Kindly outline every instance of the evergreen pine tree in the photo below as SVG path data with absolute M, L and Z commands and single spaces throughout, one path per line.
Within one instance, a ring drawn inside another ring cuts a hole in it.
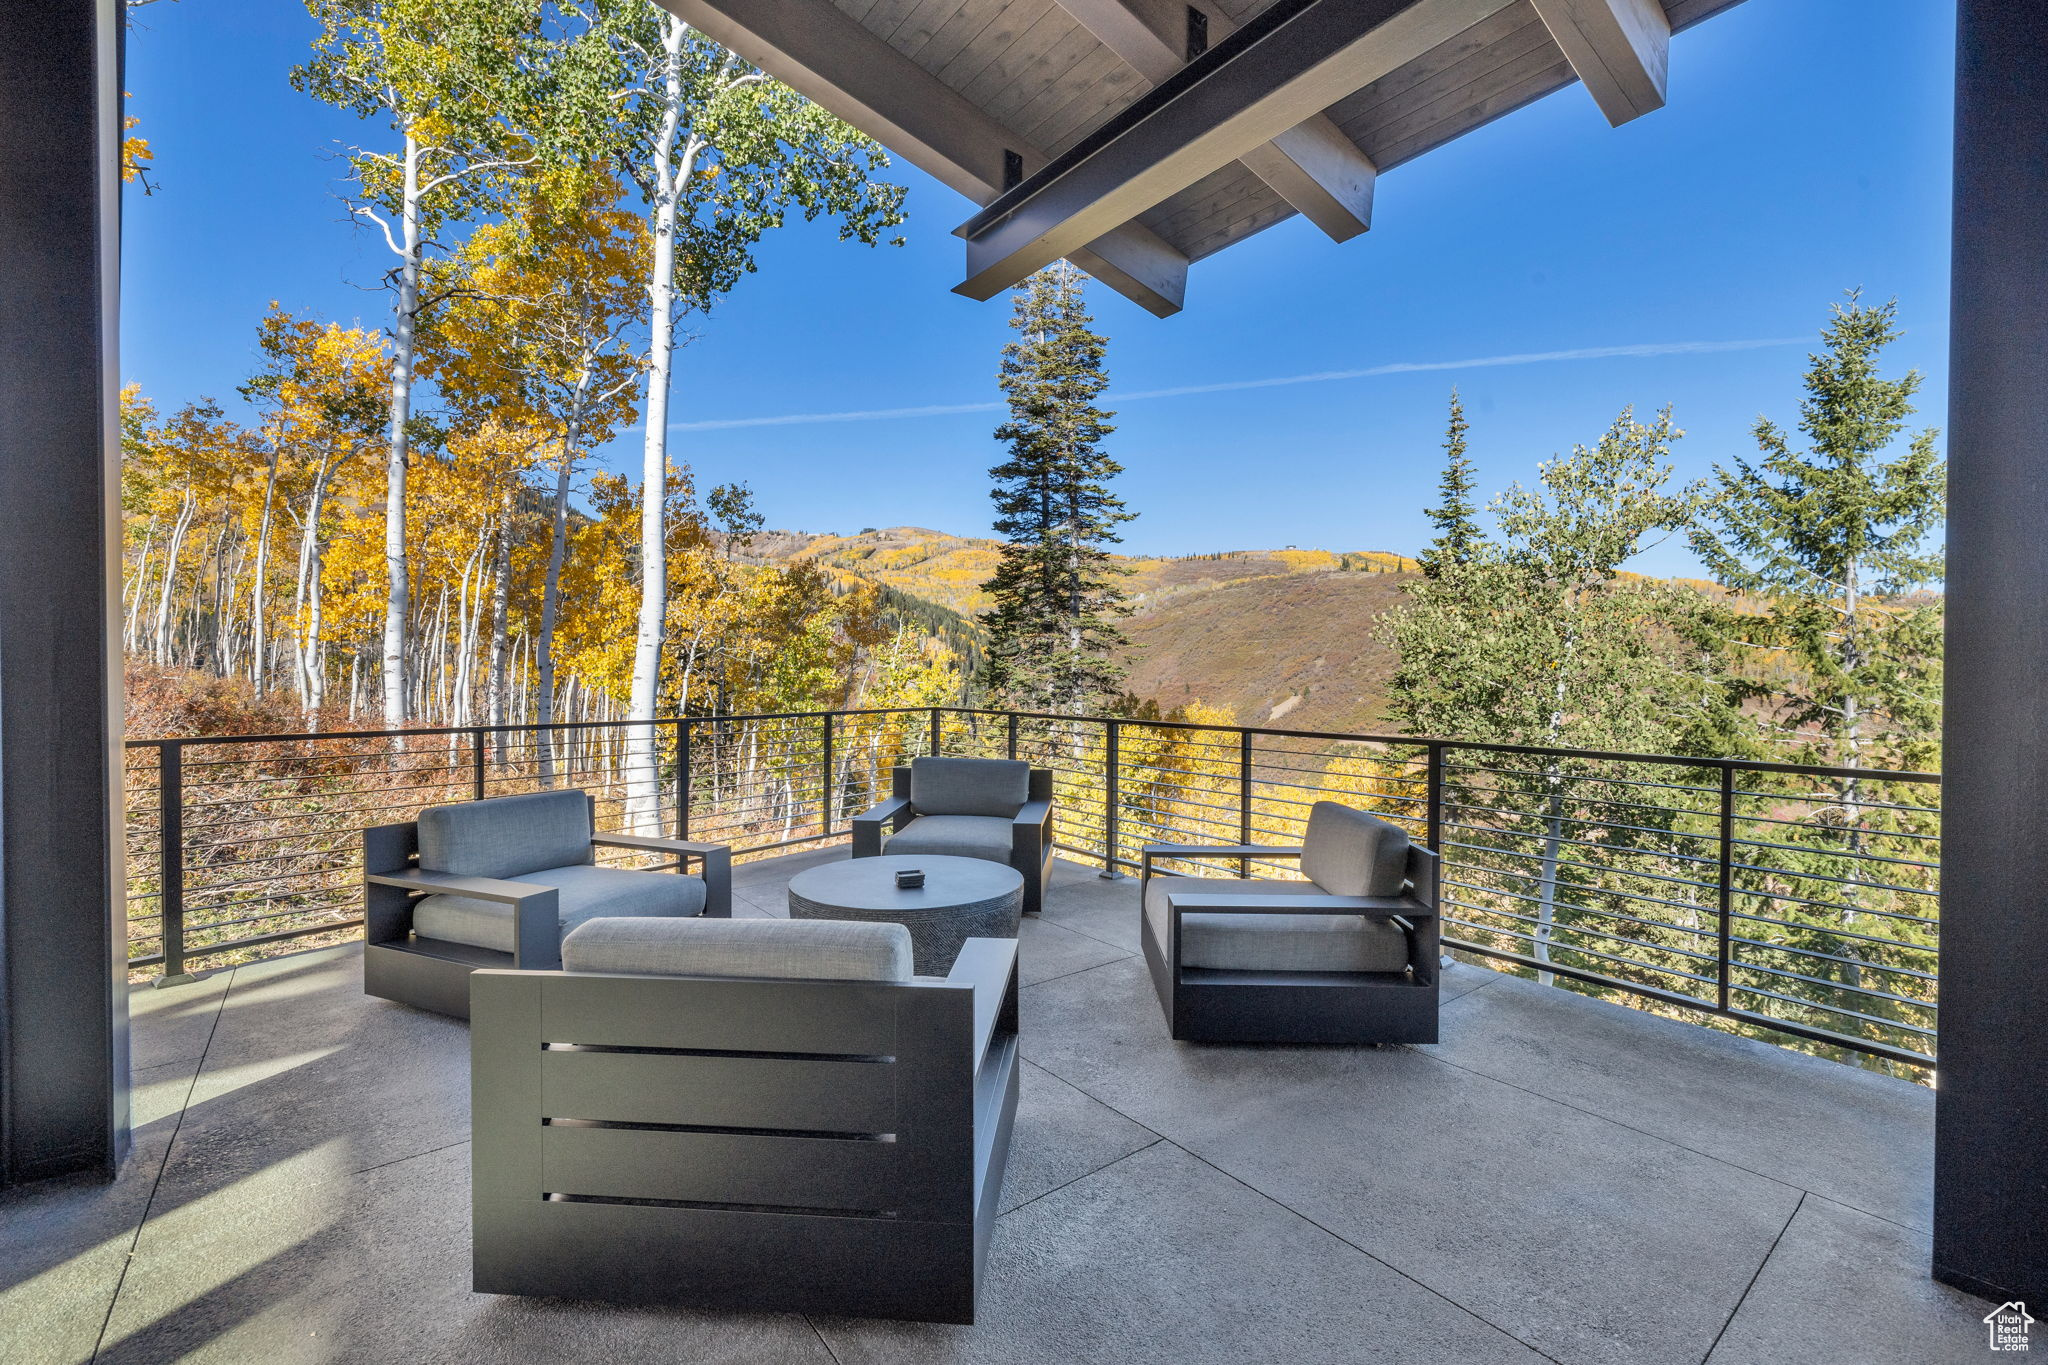
M 1780 734 L 1804 760 L 1843 767 L 1924 765 L 1932 760 L 1940 696 L 1939 607 L 1900 599 L 1939 579 L 1940 551 L 1925 544 L 1945 516 L 1945 470 L 1931 429 L 1920 432 L 1895 456 L 1886 454 L 1904 428 L 1922 377 L 1914 370 L 1893 381 L 1878 375 L 1879 354 L 1897 335 L 1895 302 L 1865 307 L 1853 291 L 1823 332 L 1824 352 L 1810 358 L 1798 427 L 1810 441 L 1807 452 L 1794 451 L 1785 431 L 1766 418 L 1753 428 L 1763 460 L 1717 471 L 1718 497 L 1692 544 L 1717 581 L 1736 592 L 1765 599 L 1768 612 L 1748 618 L 1750 643 L 1763 660 L 1788 659 L 1795 675 L 1762 690 Z
M 1922 377 L 1914 370 L 1892 380 L 1878 374 L 1880 353 L 1898 334 L 1895 301 L 1865 307 L 1853 290 L 1822 332 L 1823 351 L 1810 357 L 1799 421 L 1809 449 L 1796 452 L 1783 428 L 1764 418 L 1753 428 L 1763 459 L 1717 470 L 1718 496 L 1693 545 L 1719 583 L 1766 605 L 1729 631 L 1751 654 L 1749 689 L 1783 757 L 1854 770 L 1935 766 L 1942 676 L 1940 607 L 1908 595 L 1939 580 L 1940 549 L 1928 547 L 1945 514 L 1945 467 L 1928 428 L 1895 453 Z M 1928 905 L 1924 897 L 1898 894 L 1886 872 L 1872 877 L 1870 854 L 1902 867 L 1917 866 L 1937 828 L 1920 791 L 1858 776 L 1836 779 L 1832 796 L 1801 782 L 1796 793 L 1811 803 L 1803 821 L 1781 821 L 1766 859 L 1773 871 L 1743 874 L 1779 896 L 1786 956 L 1759 955 L 1758 964 L 1863 986 L 1871 964 L 1886 991 L 1899 989 L 1900 967 L 1921 971 L 1932 964 L 1930 935 L 1915 924 Z M 1853 1010 L 1909 1020 L 1929 1018 L 1923 1006 L 1857 994 L 1840 1001 Z
M 1440 577 L 1446 567 L 1462 566 L 1472 561 L 1484 537 L 1475 519 L 1473 466 L 1468 454 L 1467 435 L 1469 428 L 1458 392 L 1454 387 L 1450 399 L 1449 420 L 1445 444 L 1446 462 L 1439 484 L 1441 505 L 1424 512 L 1439 534 L 1418 556 L 1424 574 L 1433 579 Z
M 1004 349 L 998 378 L 1011 414 L 994 435 L 1009 446 L 1010 458 L 990 471 L 1002 548 L 994 576 L 984 586 L 995 604 L 981 619 L 989 635 L 982 680 L 991 704 L 1074 715 L 1100 709 L 1118 697 L 1124 671 L 1113 655 L 1126 642 L 1114 619 L 1128 611 L 1107 546 L 1120 540 L 1116 527 L 1133 518 L 1107 484 L 1122 468 L 1101 449 L 1112 416 L 1094 403 L 1109 381 L 1103 365 L 1107 339 L 1091 329 L 1080 273 L 1064 261 L 1035 274 L 1016 295 L 1012 326 L 1020 335 Z

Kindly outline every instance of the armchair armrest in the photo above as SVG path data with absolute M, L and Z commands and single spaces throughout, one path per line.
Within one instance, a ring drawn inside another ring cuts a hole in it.
M 1300 857 L 1303 850 L 1297 846 L 1265 846 L 1245 844 L 1231 845 L 1189 844 L 1151 844 L 1143 847 L 1142 855 L 1147 858 L 1177 858 L 1194 859 L 1206 857 L 1237 858 L 1250 856 L 1263 857 Z
M 1018 944 L 1013 939 L 969 938 L 964 942 L 947 978 L 948 983 L 971 985 L 974 990 L 974 1059 L 978 1069 L 999 1024 L 1016 1031 L 1016 971 Z
M 1240 875 L 1248 875 L 1244 861 L 1252 857 L 1285 858 L 1299 858 L 1303 850 L 1298 846 L 1265 846 L 1246 844 L 1220 845 L 1156 843 L 1144 846 L 1141 851 L 1141 886 L 1150 880 L 1155 859 L 1180 860 L 1197 860 L 1207 858 L 1232 858 L 1240 861 Z
M 1030 880 L 1034 875 L 1034 868 L 1042 876 L 1042 865 L 1051 855 L 1052 832 L 1051 828 L 1052 804 L 1049 800 L 1027 800 L 1011 821 L 1010 846 L 1011 863 Z M 1027 907 L 1035 912 L 1038 907 L 1038 901 L 1027 890 Z
M 386 873 L 367 873 L 365 883 L 431 894 L 448 894 L 508 904 L 513 911 L 515 931 L 514 968 L 525 970 L 558 970 L 560 966 L 560 928 L 558 890 L 533 883 L 441 873 L 412 868 Z
M 1012 819 L 1015 826 L 1039 828 L 1045 826 L 1052 818 L 1052 802 L 1048 800 L 1028 800 Z
M 591 839 L 594 845 L 656 851 L 674 852 L 685 857 L 704 858 L 720 852 L 730 853 L 729 846 L 654 836 L 639 836 L 623 834 L 597 834 Z
M 434 872 L 413 868 L 398 871 L 366 874 L 366 882 L 430 894 L 450 894 L 514 904 L 541 892 L 553 890 L 533 883 Z
M 1275 896 L 1239 893 L 1223 893 L 1194 889 L 1167 893 L 1168 912 L 1176 919 L 1186 913 L 1358 915 L 1390 919 L 1412 928 L 1405 921 L 1434 918 L 1434 910 L 1410 896 L 1386 897 L 1288 894 Z
M 728 845 L 661 837 L 623 834 L 597 834 L 591 839 L 594 846 L 616 847 L 677 854 L 679 870 L 686 869 L 691 858 L 702 862 L 701 877 L 706 887 L 706 902 L 703 914 L 707 917 L 729 918 L 731 913 L 732 852 Z
M 885 822 L 893 829 L 900 829 L 906 817 L 911 814 L 911 804 L 907 795 L 895 795 L 885 799 L 869 809 L 852 817 L 851 824 L 853 839 L 852 857 L 878 856 L 881 851 L 881 832 Z

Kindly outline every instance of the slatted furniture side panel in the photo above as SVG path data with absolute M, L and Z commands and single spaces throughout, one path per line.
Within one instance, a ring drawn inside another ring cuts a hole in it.
M 543 1128 L 543 1181 L 550 1194 L 566 1197 L 647 1200 L 829 1213 L 841 1216 L 898 1216 L 903 1145 L 895 1141 L 552 1125 Z
M 592 1295 L 615 1300 L 870 1313 L 951 1321 L 971 1319 L 975 1276 L 974 990 L 963 985 L 724 980 L 537 973 L 480 973 L 477 979 L 475 1285 L 482 1292 Z
M 541 1054 L 543 1112 L 549 1119 L 601 1119 L 618 1122 L 868 1134 L 894 1134 L 897 1117 L 895 1062 L 884 1061 L 633 1053 L 550 1049 Z

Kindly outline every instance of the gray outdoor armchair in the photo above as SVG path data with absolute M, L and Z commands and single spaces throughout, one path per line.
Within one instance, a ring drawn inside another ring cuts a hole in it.
M 1141 853 L 1142 946 L 1172 1037 L 1193 1042 L 1434 1043 L 1438 1036 L 1438 857 L 1394 825 L 1335 803 L 1321 801 L 1312 808 L 1304 841 L 1299 847 L 1150 844 Z M 1298 858 L 1306 880 L 1155 875 L 1156 860 Z
M 558 790 L 428 808 L 414 821 L 365 830 L 364 993 L 459 1017 L 468 1016 L 468 975 L 479 968 L 558 968 L 562 935 L 596 916 L 729 917 L 731 913 L 731 854 L 726 846 L 642 836 L 596 834 L 593 801 L 581 790 Z M 594 865 L 598 846 L 673 854 L 672 871 L 611 868 Z
M 598 920 L 569 934 L 561 972 L 480 971 L 472 979 L 473 1287 L 480 1292 L 679 1305 L 712 1310 L 832 1313 L 971 1323 L 1001 1189 L 1018 1095 L 1016 943 L 969 938 L 946 978 L 912 977 L 909 931 L 892 923 L 782 920 Z
M 1039 914 L 1054 853 L 1052 814 L 1053 774 L 1020 761 L 953 757 L 921 757 L 892 770 L 892 796 L 852 819 L 852 856 L 857 858 L 884 854 L 961 856 L 1006 863 L 1021 873 L 1025 881 L 1022 914 Z

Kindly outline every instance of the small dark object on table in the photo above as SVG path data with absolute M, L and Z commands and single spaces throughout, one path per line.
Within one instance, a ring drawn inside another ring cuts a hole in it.
M 895 877 L 896 884 L 899 889 L 914 889 L 922 887 L 925 881 L 925 875 L 922 869 L 901 869 L 896 872 Z

